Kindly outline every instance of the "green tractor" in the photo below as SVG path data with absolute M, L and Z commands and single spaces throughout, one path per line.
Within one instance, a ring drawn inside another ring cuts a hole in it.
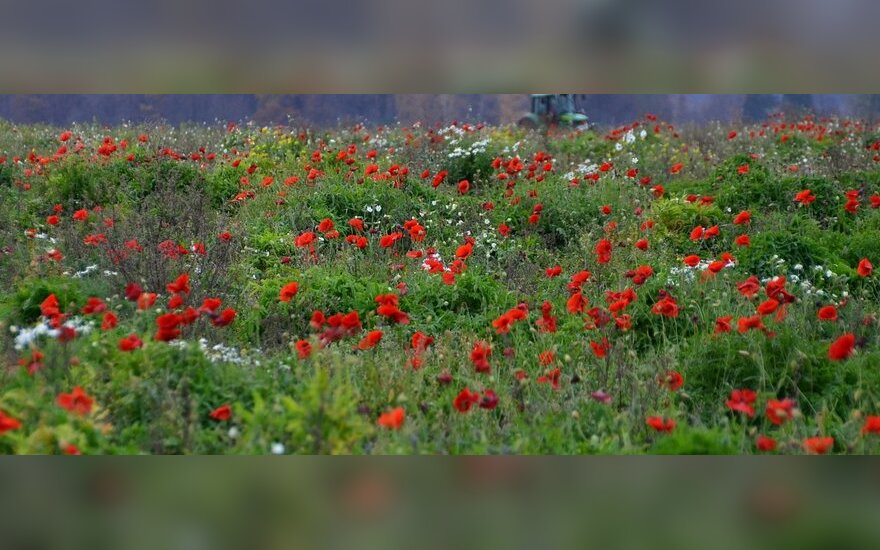
M 537 128 L 541 126 L 563 126 L 575 128 L 583 128 L 587 126 L 588 117 L 577 108 L 575 94 L 533 94 L 530 96 L 531 104 L 530 111 L 522 116 L 518 123 L 523 128 Z

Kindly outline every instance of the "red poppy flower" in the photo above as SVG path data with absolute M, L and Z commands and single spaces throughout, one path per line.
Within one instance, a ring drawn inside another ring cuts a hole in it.
M 558 265 L 545 269 L 545 273 L 547 277 L 552 278 L 559 276 L 562 272 L 561 266 Z
M 738 174 L 744 175 L 749 173 L 750 168 L 749 164 L 742 164 L 744 165 L 740 165 L 737 169 Z
M 761 287 L 760 282 L 756 276 L 752 275 L 749 278 L 742 282 L 737 284 L 737 289 L 740 294 L 748 298 L 751 298 L 757 294 Z
M 758 305 L 757 309 L 757 313 L 763 316 L 768 315 L 776 311 L 779 306 L 779 302 L 776 300 L 771 298 Z
M 674 163 L 670 168 L 670 173 L 672 174 L 676 174 L 680 172 L 684 167 L 684 163 Z
M 725 333 L 730 332 L 732 328 L 731 323 L 733 316 L 725 316 L 717 318 L 715 324 L 714 333 Z
M 440 185 L 447 175 L 449 173 L 445 170 L 442 170 L 435 175 L 432 180 L 432 187 L 436 188 Z
M 398 430 L 401 428 L 405 420 L 405 411 L 403 407 L 398 407 L 380 415 L 377 422 L 378 425 L 389 429 Z
M 470 356 L 470 358 L 475 367 L 477 372 L 486 373 L 490 373 L 490 365 L 488 360 L 491 355 L 492 351 L 491 347 L 486 342 L 479 341 L 474 343 Z
M 469 258 L 473 251 L 473 245 L 470 241 L 456 248 L 455 256 L 463 260 Z
M 112 312 L 107 311 L 104 315 L 102 319 L 101 329 L 106 331 L 107 330 L 111 330 L 117 326 L 118 322 L 118 317 Z
M 590 341 L 590 345 L 593 353 L 597 358 L 604 358 L 607 354 L 610 348 L 610 344 L 607 338 L 603 338 L 601 343 L 593 341 Z
M 668 371 L 664 376 L 660 378 L 661 385 L 670 391 L 676 391 L 681 388 L 684 382 L 684 378 L 679 372 L 675 371 Z
M 9 416 L 2 410 L 0 410 L 0 435 L 3 435 L 5 432 L 20 429 L 22 425 L 20 421 Z
M 166 313 L 156 318 L 157 332 L 154 336 L 154 339 L 158 341 L 170 341 L 175 339 L 182 333 L 178 327 L 182 324 L 182 319 L 180 315 L 175 313 Z
M 217 421 L 228 421 L 232 415 L 232 411 L 230 405 L 225 404 L 215 409 L 209 414 L 210 418 L 211 418 Z
M 737 225 L 750 223 L 751 219 L 751 213 L 748 211 L 743 211 L 733 218 L 733 223 Z
M 865 422 L 860 432 L 865 435 L 869 434 L 880 435 L 880 416 L 870 416 L 870 415 L 866 417 Z
M 308 340 L 299 340 L 295 343 L 295 347 L 299 359 L 307 359 L 311 355 L 312 351 L 312 346 Z
M 412 336 L 410 342 L 412 350 L 416 353 L 423 353 L 427 348 L 433 344 L 434 338 L 423 333 L 417 330 Z
M 294 282 L 286 283 L 281 289 L 279 293 L 279 302 L 288 302 L 298 293 L 299 287 L 298 282 Z
M 61 313 L 58 300 L 54 293 L 50 294 L 41 302 L 40 307 L 42 315 L 46 317 L 52 317 L 60 315 Z
M 756 445 L 758 449 L 763 452 L 771 452 L 777 449 L 777 441 L 773 438 L 762 435 L 759 435 L 756 440 Z
M 396 295 L 387 295 L 395 297 L 395 303 L 382 303 L 377 309 L 377 314 L 387 319 L 392 322 L 400 324 L 409 324 L 410 319 L 407 313 L 401 311 L 396 304 L 396 299 Z M 377 301 L 380 299 L 377 296 Z
M 222 327 L 227 326 L 233 322 L 236 316 L 237 312 L 234 308 L 227 308 L 222 311 L 214 318 L 212 320 L 212 324 L 217 327 Z
M 848 333 L 841 336 L 830 345 L 828 351 L 828 356 L 830 360 L 835 361 L 846 359 L 853 353 L 855 342 L 855 337 L 852 333 Z
M 711 274 L 716 274 L 723 270 L 727 266 L 727 262 L 723 260 L 716 260 L 709 263 L 707 267 L 708 272 L 713 273 Z
M 559 381 L 561 376 L 561 371 L 559 368 L 555 368 L 542 375 L 537 378 L 537 382 L 541 384 L 549 383 L 554 390 L 559 389 L 560 385 Z
M 749 235 L 744 234 L 736 237 L 734 242 L 737 246 L 744 247 L 749 247 L 751 244 Z
M 132 282 L 127 285 L 124 294 L 126 299 L 130 301 L 138 301 L 140 297 L 144 290 L 136 283 Z
M 483 392 L 483 395 L 479 403 L 479 407 L 486 410 L 493 410 L 498 406 L 499 398 L 493 390 L 489 389 Z
M 580 271 L 580 272 L 573 274 L 567 287 L 570 290 L 578 290 L 585 283 L 589 280 L 592 274 L 588 271 Z
M 646 418 L 646 424 L 658 432 L 670 433 L 676 426 L 675 420 L 671 419 L 665 419 L 659 416 L 650 416 Z
M 394 245 L 396 241 L 403 237 L 403 233 L 397 232 L 382 236 L 380 239 L 380 246 L 383 248 L 388 248 Z
M 144 342 L 135 334 L 131 334 L 119 340 L 119 349 L 124 352 L 129 352 L 142 347 Z
M 795 404 L 793 400 L 787 398 L 782 400 L 774 400 L 772 399 L 767 401 L 765 412 L 768 419 L 775 425 L 781 425 L 792 418 Z
M 766 330 L 760 315 L 755 315 L 748 317 L 742 317 L 738 319 L 738 332 L 742 334 L 754 329 L 763 331 Z
M 799 192 L 795 196 L 794 201 L 799 203 L 803 206 L 809 205 L 817 199 L 808 188 Z
M 690 255 L 683 258 L 683 262 L 690 267 L 695 267 L 699 264 L 701 260 L 699 256 L 695 255 Z
M 597 261 L 602 264 L 610 262 L 611 258 L 612 246 L 611 242 L 607 239 L 601 239 L 597 244 L 595 250 L 597 257 Z
M 653 305 L 651 309 L 652 313 L 663 316 L 673 318 L 678 317 L 679 311 L 679 307 L 673 298 L 667 295 Z
M 545 366 L 552 364 L 555 360 L 555 352 L 551 351 L 543 351 L 538 354 L 538 361 L 540 365 Z
M 84 391 L 80 386 L 76 386 L 70 393 L 60 393 L 57 397 L 57 404 L 68 411 L 84 416 L 90 413 L 93 407 L 94 400 L 88 395 Z
M 156 292 L 143 292 L 138 296 L 137 301 L 138 309 L 144 310 L 153 306 L 156 302 Z
M 81 313 L 85 315 L 89 315 L 103 312 L 107 310 L 107 305 L 100 298 L 94 297 L 89 297 L 86 304 L 81 310 Z
M 820 308 L 817 313 L 817 318 L 821 320 L 832 321 L 836 321 L 838 318 L 838 312 L 836 307 L 832 305 L 828 305 Z
M 471 392 L 466 386 L 455 398 L 452 405 L 461 413 L 465 413 L 469 411 L 473 405 L 478 403 L 480 399 L 479 393 Z
M 834 441 L 834 437 L 813 437 L 803 440 L 803 446 L 806 452 L 813 454 L 825 454 L 833 447 Z
M 302 248 L 310 245 L 314 242 L 315 238 L 315 233 L 308 231 L 297 236 L 295 240 L 295 246 L 298 248 Z
M 518 308 L 512 308 L 494 320 L 493 320 L 492 325 L 496 330 L 496 334 L 505 334 L 509 332 L 515 322 L 526 318 L 525 312 Z
M 62 452 L 66 455 L 73 456 L 77 456 L 82 454 L 78 447 L 73 444 L 68 444 L 62 448 Z
M 366 336 L 360 341 L 357 347 L 361 350 L 366 350 L 371 349 L 377 345 L 381 340 L 383 336 L 383 332 L 380 330 L 374 330 L 369 332 L 368 332 Z
M 634 246 L 638 249 L 643 251 L 648 250 L 649 246 L 648 240 L 646 239 L 640 239 L 634 243 Z
M 458 190 L 460 194 L 465 194 L 469 191 L 470 187 L 470 182 L 467 180 L 461 180 L 458 184 Z
M 573 314 L 584 313 L 585 308 L 589 306 L 589 302 L 582 294 L 579 290 L 574 292 L 568 300 L 566 306 L 568 311 Z
M 863 277 L 867 277 L 871 276 L 873 270 L 873 266 L 871 262 L 867 258 L 863 258 L 859 263 L 857 268 L 857 272 L 859 276 Z
M 188 274 L 184 273 L 179 276 L 175 281 L 166 285 L 166 290 L 171 293 L 190 293 L 189 278 L 190 278 Z
M 757 398 L 757 394 L 753 391 L 748 389 L 738 389 L 731 391 L 730 397 L 725 404 L 731 410 L 745 414 L 750 417 L 754 416 L 755 412 L 753 405 Z

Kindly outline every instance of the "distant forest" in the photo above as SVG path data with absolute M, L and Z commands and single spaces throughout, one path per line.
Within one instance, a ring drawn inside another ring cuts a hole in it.
M 420 121 L 430 124 L 455 120 L 495 123 L 514 123 L 528 107 L 528 95 L 457 94 L 453 95 L 386 94 L 336 95 L 0 95 L 0 118 L 19 123 L 46 123 L 63 126 L 77 121 L 113 124 L 121 122 L 164 121 L 172 123 L 252 120 L 261 124 L 285 123 L 291 119 L 294 124 L 325 127 L 364 121 L 372 124 L 409 123 Z M 606 124 L 624 123 L 650 112 L 675 123 L 715 120 L 728 121 L 758 121 L 771 112 L 814 112 L 820 115 L 854 116 L 875 119 L 880 117 L 880 95 L 819 95 L 797 94 L 711 95 L 619 95 L 578 95 L 579 106 L 595 123 Z

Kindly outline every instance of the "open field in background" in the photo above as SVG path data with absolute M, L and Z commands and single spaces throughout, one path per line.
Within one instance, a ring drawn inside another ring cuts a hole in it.
M 749 126 L 709 124 L 677 128 L 650 115 L 623 127 L 543 133 L 477 124 L 343 128 L 328 132 L 287 127 L 203 126 L 0 126 L 0 453 L 371 453 L 528 453 L 872 453 L 880 451 L 880 283 L 872 267 L 880 261 L 880 128 L 853 119 L 776 117 Z

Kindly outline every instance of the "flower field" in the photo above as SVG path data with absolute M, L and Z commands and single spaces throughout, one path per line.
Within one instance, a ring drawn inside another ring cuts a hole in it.
M 333 130 L 235 125 L 71 127 L 0 125 L 0 454 L 872 454 L 880 450 L 880 277 L 873 266 L 880 263 L 880 128 L 857 120 L 774 117 L 755 125 L 706 124 L 679 128 L 649 115 L 622 127 L 540 132 L 478 124 L 343 127 Z

